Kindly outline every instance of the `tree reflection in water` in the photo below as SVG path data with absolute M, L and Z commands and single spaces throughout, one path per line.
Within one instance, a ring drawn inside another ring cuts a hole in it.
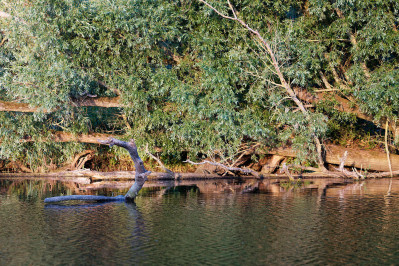
M 287 187 L 274 180 L 230 180 L 180 181 L 158 183 L 149 182 L 135 204 L 119 202 L 89 204 L 85 202 L 73 202 L 44 206 L 43 199 L 53 193 L 86 193 L 106 195 L 122 194 L 120 190 L 102 185 L 100 190 L 85 189 L 87 185 L 59 184 L 36 180 L 0 181 L 0 265 L 87 264 L 224 264 L 340 264 L 344 263 L 395 264 L 399 259 L 397 239 L 399 235 L 397 231 L 399 212 L 398 202 L 399 179 L 368 180 L 344 184 L 344 180 L 317 179 L 300 186 Z M 249 187 L 257 187 L 257 193 L 242 193 Z

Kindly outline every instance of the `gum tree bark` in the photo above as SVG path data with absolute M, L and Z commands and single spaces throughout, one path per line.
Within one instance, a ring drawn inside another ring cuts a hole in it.
M 125 196 L 108 197 L 104 196 L 82 195 L 77 195 L 63 196 L 47 198 L 43 201 L 46 203 L 51 203 L 65 201 L 73 200 L 96 201 L 128 201 L 132 202 L 135 198 L 147 179 L 147 176 L 152 172 L 145 170 L 144 164 L 137 151 L 137 147 L 134 140 L 132 139 L 128 142 L 123 141 L 113 138 L 109 138 L 106 140 L 98 140 L 98 142 L 105 145 L 109 145 L 111 147 L 115 145 L 123 148 L 128 151 L 135 165 L 135 181 Z

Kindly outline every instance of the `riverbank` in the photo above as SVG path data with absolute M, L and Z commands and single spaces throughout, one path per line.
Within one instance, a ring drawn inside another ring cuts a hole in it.
M 83 170 L 65 171 L 46 173 L 0 173 L 0 178 L 6 178 L 15 179 L 20 178 L 43 179 L 82 183 L 86 184 L 103 181 L 134 181 L 135 177 L 135 171 L 121 171 L 105 172 L 95 171 L 88 169 L 81 169 Z M 227 179 L 250 179 L 265 180 L 263 179 L 289 180 L 290 178 L 287 174 L 283 173 L 268 174 L 257 177 L 249 175 L 234 176 L 230 176 L 215 174 L 193 173 L 181 173 L 153 172 L 147 177 L 149 181 L 155 181 L 192 180 L 204 180 Z M 341 172 L 335 171 L 337 172 L 329 172 L 325 173 L 321 172 L 312 172 L 297 174 L 290 174 L 292 178 L 296 180 L 303 179 L 326 179 L 330 178 L 353 179 L 351 176 L 344 176 Z M 390 177 L 387 175 L 382 175 L 378 173 L 374 173 L 364 177 L 367 178 L 375 178 Z M 395 171 L 394 175 L 395 177 L 399 176 Z

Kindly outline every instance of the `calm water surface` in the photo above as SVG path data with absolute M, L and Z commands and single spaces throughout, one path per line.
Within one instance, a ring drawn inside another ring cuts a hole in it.
M 89 264 L 108 265 L 151 265 L 155 264 L 174 265 L 185 265 L 222 264 L 226 265 L 337 264 L 398 264 L 399 257 L 399 180 L 384 179 L 345 184 L 336 181 L 316 180 L 307 182 L 302 186 L 280 185 L 271 180 L 239 182 L 230 180 L 186 182 L 183 186 L 173 187 L 168 190 L 165 184 L 149 184 L 134 204 L 118 203 L 95 204 L 87 202 L 77 202 L 55 205 L 45 205 L 42 200 L 46 197 L 67 194 L 123 194 L 129 186 L 118 189 L 101 186 L 96 189 L 73 183 L 37 180 L 12 180 L 0 179 L 0 265 L 85 265 Z M 258 193 L 240 193 L 249 186 L 255 186 Z

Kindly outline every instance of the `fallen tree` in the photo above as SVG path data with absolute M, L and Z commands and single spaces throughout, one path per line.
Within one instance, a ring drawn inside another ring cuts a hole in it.
M 344 166 L 375 171 L 381 171 L 386 172 L 390 171 L 387 161 L 386 153 L 376 150 L 368 150 L 353 148 L 349 148 L 331 144 L 329 145 L 325 145 L 325 160 L 327 164 L 340 165 L 340 159 L 346 150 L 348 152 L 348 156 Z M 57 131 L 53 133 L 52 141 L 61 142 L 78 142 L 83 143 L 104 144 L 98 139 L 115 138 L 121 137 L 123 136 L 112 135 L 103 133 L 81 134 L 78 135 L 67 132 Z M 255 153 L 262 155 L 276 155 L 286 157 L 296 157 L 295 151 L 289 147 L 284 148 L 280 148 L 266 151 L 258 150 Z M 399 155 L 394 154 L 390 154 L 390 160 L 392 167 L 392 171 L 399 171 Z M 36 141 L 33 139 L 29 138 L 22 140 L 27 142 Z M 277 168 L 274 164 L 273 169 Z
M 128 191 L 125 196 L 108 197 L 104 196 L 80 195 L 62 196 L 47 198 L 43 201 L 46 203 L 52 203 L 71 200 L 96 201 L 134 201 L 138 193 L 141 189 L 147 179 L 147 176 L 152 172 L 145 170 L 144 163 L 138 154 L 136 145 L 134 140 L 132 139 L 128 142 L 122 141 L 114 138 L 110 138 L 106 140 L 97 140 L 101 144 L 108 145 L 111 147 L 114 145 L 124 148 L 128 151 L 135 165 L 135 181 Z
M 335 145 L 325 145 L 326 154 L 325 159 L 328 164 L 340 165 L 342 156 L 346 150 L 348 155 L 345 161 L 345 167 L 352 167 L 360 169 L 370 170 L 375 171 L 381 171 L 386 172 L 390 171 L 387 159 L 386 153 L 376 150 L 366 150 L 362 149 L 352 148 L 343 147 Z M 296 157 L 296 152 L 289 148 L 280 148 L 266 153 L 269 154 L 274 154 L 287 157 Z M 392 167 L 392 171 L 399 171 L 399 155 L 391 154 L 390 159 Z

